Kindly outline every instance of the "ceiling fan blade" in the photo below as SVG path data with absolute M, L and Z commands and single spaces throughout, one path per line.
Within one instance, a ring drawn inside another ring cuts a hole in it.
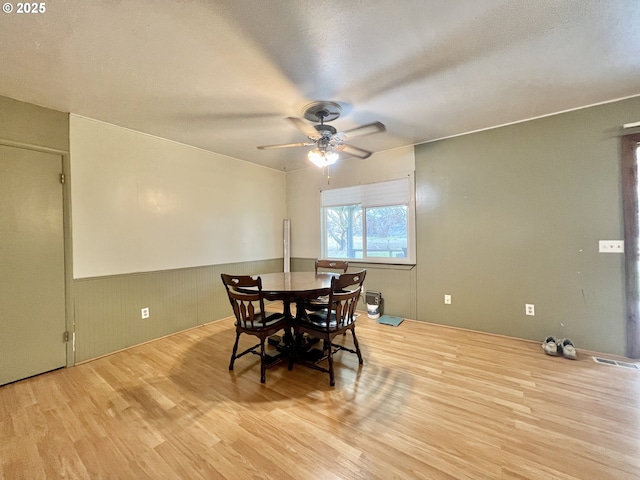
M 336 150 L 343 152 L 349 155 L 363 159 L 367 158 L 372 155 L 373 152 L 356 147 L 345 144 L 343 144 L 336 147 Z
M 375 122 L 341 132 L 340 134 L 346 138 L 353 138 L 359 136 L 367 135 L 386 131 L 385 125 L 380 122 Z
M 290 122 L 290 123 L 301 131 L 308 137 L 315 140 L 321 137 L 318 132 L 314 127 L 304 120 L 300 118 L 296 117 L 286 117 L 286 120 Z
M 283 144 L 267 145 L 259 146 L 256 148 L 261 149 L 275 149 L 279 148 L 298 147 L 312 146 L 316 144 L 315 143 L 305 142 L 299 142 L 297 143 Z

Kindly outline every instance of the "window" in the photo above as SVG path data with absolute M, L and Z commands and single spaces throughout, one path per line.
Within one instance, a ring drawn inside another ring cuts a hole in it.
M 322 258 L 361 260 L 369 262 L 390 263 L 414 263 L 414 225 L 413 176 L 408 178 L 378 183 L 321 191 L 322 249 Z

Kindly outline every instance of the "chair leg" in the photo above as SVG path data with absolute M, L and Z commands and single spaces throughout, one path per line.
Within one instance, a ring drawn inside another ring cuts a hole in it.
M 266 366 L 265 359 L 266 361 L 265 348 L 265 339 L 261 337 L 260 348 L 261 370 L 261 383 L 265 383 L 266 381 Z
M 352 328 L 351 331 L 353 339 L 354 344 L 358 358 L 359 362 L 359 364 L 363 364 L 363 360 L 355 332 L 355 328 Z
M 232 353 L 229 366 L 229 370 L 233 370 L 235 360 L 239 342 L 240 333 L 238 331 L 236 334 L 236 338 L 232 352 Z
M 330 378 L 330 386 L 335 386 L 334 370 L 333 359 L 333 348 L 332 350 L 331 345 L 329 342 L 328 357 L 329 374 Z

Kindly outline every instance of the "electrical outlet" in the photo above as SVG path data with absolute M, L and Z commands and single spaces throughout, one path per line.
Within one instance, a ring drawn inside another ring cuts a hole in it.
M 451 295 L 447 294 L 445 294 L 444 297 L 444 303 L 447 304 L 451 304 L 452 302 L 452 300 Z
M 526 315 L 530 316 L 534 316 L 535 314 L 535 309 L 533 304 L 525 304 L 525 311 Z
M 149 318 L 150 314 L 149 308 L 147 307 L 141 309 L 141 318 L 144 319 L 145 319 Z

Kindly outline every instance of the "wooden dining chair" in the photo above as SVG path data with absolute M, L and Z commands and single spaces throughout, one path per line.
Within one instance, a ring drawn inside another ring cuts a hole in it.
M 366 273 L 366 269 L 355 273 L 345 274 L 332 278 L 330 292 L 328 298 L 328 304 L 333 308 L 326 308 L 320 311 L 306 314 L 298 317 L 294 323 L 294 333 L 295 345 L 294 354 L 289 357 L 289 370 L 293 368 L 295 354 L 298 361 L 306 366 L 322 371 L 329 374 L 331 387 L 335 385 L 333 354 L 341 350 L 356 354 L 360 365 L 364 363 L 355 332 L 356 308 Z M 329 368 L 322 367 L 318 362 L 305 361 L 301 353 L 302 338 L 304 334 L 323 340 Z M 355 350 L 332 342 L 334 337 L 347 331 L 351 331 Z
M 315 271 L 316 275 L 319 271 L 324 271 L 328 270 L 333 271 L 337 271 L 342 273 L 346 273 L 349 265 L 347 261 L 330 260 L 320 259 L 315 260 Z
M 326 271 L 342 273 L 346 273 L 349 265 L 347 261 L 327 260 L 323 259 L 317 259 L 315 262 L 315 273 Z M 304 309 L 311 311 L 318 311 L 327 308 L 328 297 L 327 295 L 306 301 L 304 305 Z
M 290 328 L 289 320 L 285 317 L 284 313 L 274 312 L 265 312 L 264 299 L 261 278 L 257 277 L 221 274 L 222 281 L 226 289 L 235 318 L 236 336 L 228 370 L 233 370 L 235 360 L 249 353 L 260 355 L 261 375 L 261 383 L 266 382 L 266 369 L 274 364 L 266 363 L 265 342 L 266 338 L 281 330 Z M 239 340 L 242 333 L 258 337 L 260 342 L 237 355 Z M 255 351 L 259 348 L 259 352 Z

